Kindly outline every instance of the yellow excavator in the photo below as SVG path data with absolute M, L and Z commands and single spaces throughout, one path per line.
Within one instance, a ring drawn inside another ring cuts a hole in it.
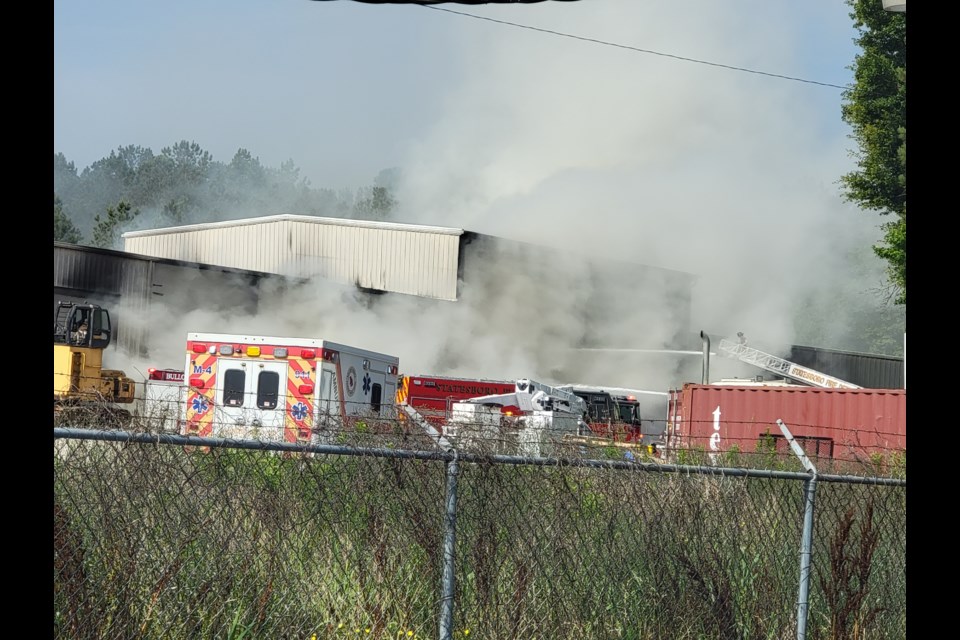
M 103 353 L 113 338 L 109 312 L 96 304 L 66 302 L 58 302 L 55 317 L 54 344 L 54 406 L 55 424 L 83 427 L 120 427 L 130 419 L 130 412 L 115 405 L 133 403 L 135 396 L 135 382 L 122 371 L 103 368 Z

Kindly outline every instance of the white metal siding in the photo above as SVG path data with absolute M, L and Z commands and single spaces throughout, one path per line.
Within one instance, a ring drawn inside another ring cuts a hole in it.
M 462 230 L 364 221 L 323 219 L 304 216 L 270 216 L 272 217 L 124 234 L 125 251 L 152 256 L 297 277 L 321 276 L 336 281 L 372 289 L 456 301 L 459 243 Z

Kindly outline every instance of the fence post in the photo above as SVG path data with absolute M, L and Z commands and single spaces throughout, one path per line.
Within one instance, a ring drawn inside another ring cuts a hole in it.
M 804 482 L 805 490 L 805 509 L 801 548 L 800 577 L 800 583 L 798 601 L 798 611 L 797 636 L 798 640 L 805 640 L 809 604 L 808 599 L 811 568 L 813 517 L 816 486 L 816 474 Z
M 442 595 L 439 628 L 439 640 L 451 640 L 453 628 L 453 618 L 455 587 L 455 539 L 457 496 L 457 481 L 459 469 L 458 459 L 454 450 L 454 457 L 446 464 L 446 495 L 445 528 L 443 547 Z
M 797 640 L 805 640 L 809 604 L 808 599 L 811 568 L 813 521 L 817 471 L 813 464 L 805 454 L 801 446 L 793 437 L 786 425 L 779 418 L 776 423 L 788 441 L 793 452 L 800 460 L 805 469 L 811 473 L 811 477 L 804 482 L 805 498 L 805 506 L 800 557 L 800 578 L 798 600 L 797 623 Z

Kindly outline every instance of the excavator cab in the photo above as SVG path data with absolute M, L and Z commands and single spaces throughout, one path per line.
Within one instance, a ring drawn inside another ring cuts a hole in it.
M 55 320 L 54 343 L 103 350 L 110 344 L 112 337 L 112 332 L 109 312 L 97 305 L 84 303 L 58 302 Z

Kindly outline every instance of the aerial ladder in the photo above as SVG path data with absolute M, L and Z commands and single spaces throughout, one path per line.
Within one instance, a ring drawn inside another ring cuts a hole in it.
M 718 348 L 725 355 L 795 381 L 820 388 L 860 389 L 860 386 L 800 365 L 748 346 L 741 332 L 737 341 L 721 339 Z
M 584 415 L 586 411 L 586 406 L 583 400 L 570 390 L 566 390 L 551 386 L 528 379 L 518 379 L 515 388 L 517 394 L 530 394 L 537 409 L 552 411 L 561 411 L 577 415 Z

